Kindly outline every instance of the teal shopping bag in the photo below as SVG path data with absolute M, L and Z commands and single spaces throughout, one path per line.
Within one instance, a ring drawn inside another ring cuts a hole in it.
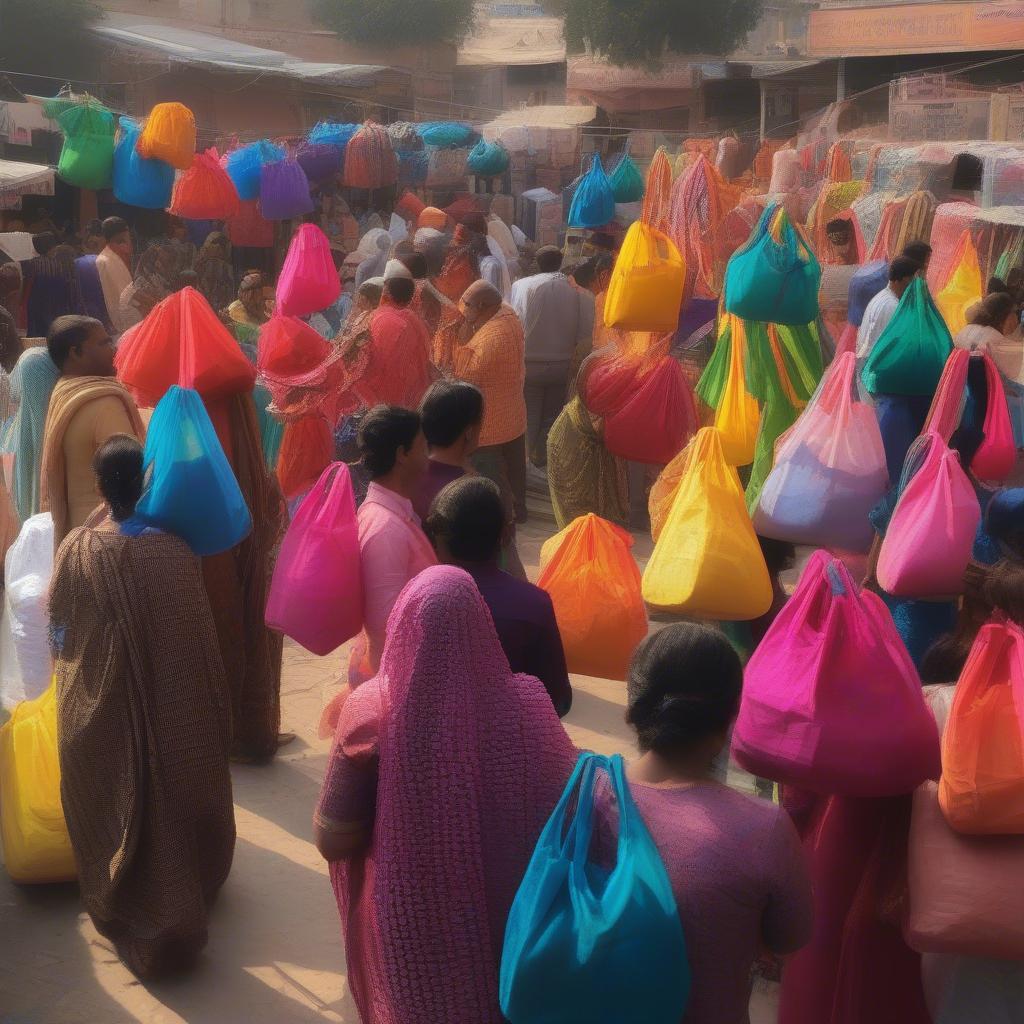
M 584 753 L 543 831 L 512 906 L 507 923 L 500 973 L 500 1009 L 511 1024 L 679 1024 L 690 990 L 690 975 L 682 926 L 668 875 L 653 841 L 636 808 L 626 783 L 621 758 Z M 599 768 L 607 772 L 619 811 L 619 831 L 614 867 L 603 867 L 592 861 L 594 785 Z

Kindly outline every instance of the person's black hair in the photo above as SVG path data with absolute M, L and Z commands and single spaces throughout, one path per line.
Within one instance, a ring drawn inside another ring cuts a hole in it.
M 178 273 L 177 278 L 177 286 L 176 290 L 180 290 L 186 287 L 198 288 L 199 282 L 199 277 L 197 272 L 190 268 L 185 268 Z
M 1006 282 L 1001 278 L 997 276 L 993 276 L 988 279 L 986 290 L 986 295 L 997 294 L 1010 294 L 1010 290 Z
M 41 256 L 46 256 L 58 243 L 56 236 L 51 232 L 43 232 L 32 236 L 32 245 L 36 252 Z
M 708 737 L 724 733 L 737 713 L 742 688 L 743 672 L 739 658 L 724 635 L 711 627 L 692 623 L 676 623 L 668 626 L 643 640 L 633 656 L 628 675 L 626 720 L 636 731 L 640 750 L 666 755 L 684 752 Z
M 415 282 L 410 278 L 397 277 L 387 279 L 384 283 L 384 290 L 392 300 L 401 305 L 407 305 L 412 299 L 415 293 Z
M 414 280 L 419 280 L 427 278 L 428 274 L 428 266 L 426 258 L 422 253 L 414 251 L 410 253 L 402 255 L 398 257 L 405 267 L 409 270 L 412 275 Z
M 573 278 L 580 287 L 587 288 L 592 284 L 596 276 L 596 272 L 592 260 L 587 260 L 565 269 L 565 273 Z
M 933 251 L 931 246 L 927 243 L 923 241 L 913 241 L 904 246 L 901 256 L 906 257 L 914 261 L 921 267 L 926 264 Z
M 892 260 L 889 267 L 888 280 L 891 282 L 901 281 L 914 276 L 922 269 L 923 264 L 907 256 L 900 256 Z
M 79 315 L 65 315 L 52 320 L 47 337 L 47 349 L 52 360 L 57 367 L 62 370 L 73 349 L 80 348 L 95 328 L 103 326 L 99 320 L 91 317 Z
M 143 488 L 143 447 L 134 437 L 119 434 L 111 437 L 98 448 L 93 459 L 93 468 L 97 478 L 99 492 L 109 505 L 113 519 L 119 523 L 133 515 Z
M 544 246 L 537 250 L 535 257 L 539 271 L 542 273 L 552 273 L 557 271 L 561 268 L 563 260 L 563 255 L 561 250 L 553 246 Z
M 119 235 L 129 231 L 129 225 L 123 218 L 116 216 L 111 216 L 102 221 L 101 229 L 104 239 L 108 242 Z
M 433 384 L 425 394 L 420 407 L 422 428 L 428 444 L 433 448 L 449 448 L 471 427 L 482 422 L 484 401 L 481 391 L 472 384 L 461 380 L 442 379 Z
M 774 578 L 778 574 L 792 568 L 795 563 L 796 555 L 795 547 L 792 543 L 758 535 L 757 538 L 770 575 Z
M 990 291 L 979 305 L 980 307 L 974 315 L 973 322 L 978 325 L 991 327 L 1001 331 L 1008 317 L 1014 312 L 1015 302 L 1011 294 L 1007 291 Z
M 506 520 L 506 512 L 499 488 L 493 481 L 481 476 L 465 476 L 445 486 L 434 499 L 427 517 L 427 533 L 435 543 L 442 538 L 452 558 L 461 563 L 484 563 L 496 560 L 500 552 Z
M 409 452 L 421 430 L 421 419 L 419 413 L 402 407 L 382 404 L 374 407 L 366 414 L 360 423 L 357 440 L 361 463 L 373 480 L 390 472 L 395 466 L 399 449 Z
M 827 234 L 843 233 L 848 236 L 852 234 L 852 226 L 849 220 L 842 218 L 836 218 L 826 223 L 826 230 Z

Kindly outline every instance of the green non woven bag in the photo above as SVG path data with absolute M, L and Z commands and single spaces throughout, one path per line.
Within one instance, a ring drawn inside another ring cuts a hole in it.
M 630 203 L 640 201 L 643 197 L 645 189 L 643 176 L 627 152 L 609 176 L 609 181 L 611 185 L 616 203 Z
M 944 320 L 934 303 L 924 280 L 916 277 L 902 297 L 896 311 L 871 351 L 862 372 L 862 381 L 871 395 L 886 394 L 909 396 L 932 395 L 935 391 L 947 359 L 952 349 L 952 338 Z
M 110 187 L 112 183 L 114 150 L 115 123 L 113 114 L 101 104 L 94 101 L 87 102 L 67 108 L 56 119 L 65 137 L 57 168 L 59 176 L 69 184 L 82 188 L 96 190 Z

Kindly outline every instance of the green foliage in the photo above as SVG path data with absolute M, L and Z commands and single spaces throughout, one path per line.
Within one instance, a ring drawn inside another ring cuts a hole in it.
M 584 0 L 565 0 L 566 21 L 565 32 L 569 53 L 583 52 L 586 43 L 618 65 L 639 64 L 656 67 L 667 51 L 697 54 L 726 54 L 732 51 L 756 25 L 763 9 L 761 0 Z
M 103 16 L 101 8 L 91 0 L 0 0 L 0 72 L 7 71 L 72 78 L 76 73 L 88 68 L 95 49 L 95 42 L 88 30 L 89 26 Z
M 473 24 L 474 0 L 312 0 L 312 15 L 321 25 L 334 31 L 346 41 L 379 45 L 413 45 L 445 42 L 458 44 L 468 35 Z

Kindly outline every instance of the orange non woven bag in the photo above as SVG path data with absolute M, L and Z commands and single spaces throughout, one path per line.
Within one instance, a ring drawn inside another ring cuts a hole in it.
M 731 621 L 755 619 L 769 611 L 773 597 L 771 579 L 748 513 L 737 473 L 724 457 L 719 431 L 707 427 L 700 430 L 686 450 L 688 456 L 672 505 L 643 575 L 642 596 L 651 607 L 696 618 Z
M 309 491 L 320 477 L 324 470 L 334 460 L 334 438 L 327 420 L 319 414 L 312 414 L 286 424 L 278 458 L 277 473 L 282 492 L 289 501 Z
M 954 268 L 943 288 L 936 295 L 935 302 L 952 335 L 955 335 L 967 325 L 967 311 L 984 296 L 984 288 L 977 252 L 968 230 L 961 235 L 954 260 Z
M 589 512 L 578 518 L 544 544 L 541 553 L 541 574 L 537 584 L 551 596 L 570 672 L 608 679 L 625 679 L 633 651 L 647 633 L 648 625 L 641 592 L 640 574 L 630 550 L 633 540 L 627 531 Z
M 943 767 L 938 799 L 948 822 L 958 833 L 991 835 L 1024 834 L 1024 632 L 1013 622 L 990 622 L 979 631 L 955 690 L 953 704 L 943 738 L 942 759 Z
M 189 168 L 178 178 L 174 186 L 169 212 L 184 219 L 203 220 L 224 220 L 235 216 L 239 212 L 240 200 L 234 184 L 220 163 L 216 149 L 210 149 L 203 153 L 196 153 Z
M 178 102 L 159 103 L 154 106 L 136 143 L 137 151 L 142 158 L 161 160 L 180 170 L 186 170 L 191 166 L 196 146 L 196 128 L 194 115 L 189 108 Z

